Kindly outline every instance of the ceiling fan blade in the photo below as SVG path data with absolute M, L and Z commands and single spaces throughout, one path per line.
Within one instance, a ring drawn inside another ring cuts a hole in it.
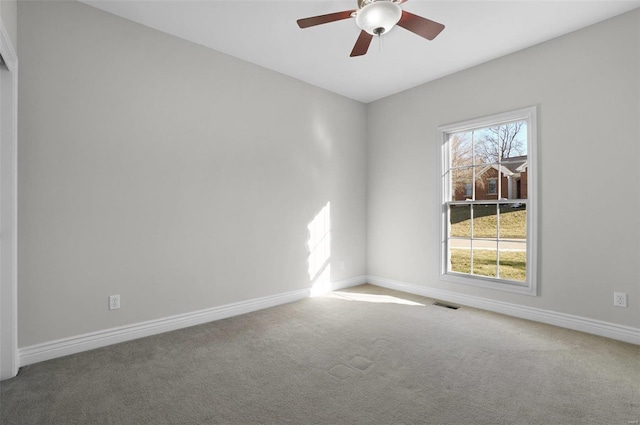
M 433 40 L 445 27 L 443 24 L 418 16 L 403 10 L 401 18 L 397 25 L 398 25 L 416 34 L 429 40 Z
M 351 17 L 355 10 L 349 10 L 345 11 L 305 18 L 297 20 L 297 23 L 300 28 L 305 28 L 318 25 L 337 21 L 346 19 Z
M 360 56 L 366 54 L 367 52 L 373 37 L 372 35 L 363 30 L 362 30 L 358 38 L 350 55 L 350 57 Z

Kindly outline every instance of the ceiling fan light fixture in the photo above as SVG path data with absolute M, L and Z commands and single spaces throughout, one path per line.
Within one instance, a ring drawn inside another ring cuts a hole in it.
M 363 30 L 372 35 L 381 35 L 391 30 L 399 21 L 402 15 L 402 10 L 399 5 L 390 0 L 378 0 L 370 3 L 358 10 L 356 16 L 356 24 Z
M 357 25 L 361 30 L 349 57 L 354 57 L 366 55 L 374 35 L 380 36 L 391 30 L 396 24 L 401 27 L 415 34 L 428 40 L 432 40 L 445 29 L 445 25 L 402 10 L 400 4 L 408 0 L 357 0 L 358 8 L 354 10 L 348 10 L 305 18 L 296 20 L 299 28 L 306 28 L 351 18 L 355 18 Z

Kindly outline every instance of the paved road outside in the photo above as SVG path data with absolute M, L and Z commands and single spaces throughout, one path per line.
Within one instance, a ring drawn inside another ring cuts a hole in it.
M 499 245 L 501 251 L 526 251 L 526 240 L 522 239 L 521 241 L 500 241 Z M 492 250 L 496 249 L 496 241 L 478 240 L 473 240 L 473 249 Z M 471 241 L 462 239 L 450 239 L 449 244 L 450 248 L 455 249 L 470 249 Z

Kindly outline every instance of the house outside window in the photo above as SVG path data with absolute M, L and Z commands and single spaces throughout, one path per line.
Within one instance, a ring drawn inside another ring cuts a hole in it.
M 535 177 L 536 125 L 536 107 L 525 109 L 440 127 L 438 131 L 441 143 L 442 161 L 441 173 L 442 179 L 441 204 L 441 278 L 450 281 L 532 295 L 536 295 L 535 262 Z

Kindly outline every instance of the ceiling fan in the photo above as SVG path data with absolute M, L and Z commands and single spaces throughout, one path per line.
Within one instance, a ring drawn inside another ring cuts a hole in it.
M 358 4 L 357 9 L 316 16 L 297 20 L 299 28 L 305 28 L 355 17 L 356 23 L 361 30 L 360 34 L 350 55 L 352 57 L 364 55 L 367 51 L 374 35 L 380 36 L 393 28 L 396 24 L 416 34 L 429 40 L 433 40 L 445 27 L 441 24 L 405 11 L 399 6 L 407 0 L 357 0 Z

